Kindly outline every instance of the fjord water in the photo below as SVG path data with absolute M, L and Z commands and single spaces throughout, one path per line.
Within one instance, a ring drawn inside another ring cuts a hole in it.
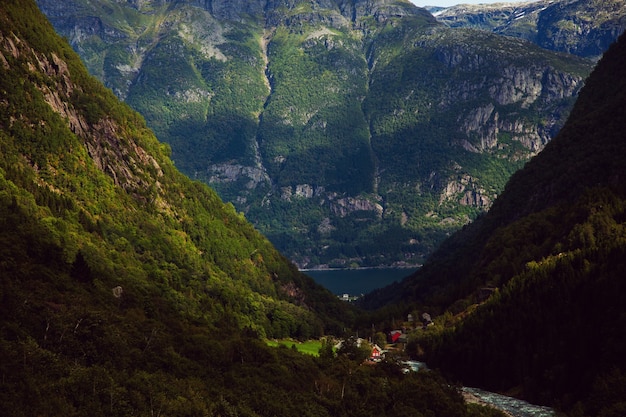
M 367 293 L 401 280 L 414 272 L 417 268 L 360 268 L 356 269 L 338 269 L 316 270 L 303 271 L 318 283 L 338 295 L 347 294 L 356 296 Z

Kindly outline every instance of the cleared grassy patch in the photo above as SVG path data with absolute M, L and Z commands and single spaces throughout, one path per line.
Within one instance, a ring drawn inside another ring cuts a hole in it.
M 315 356 L 319 356 L 319 350 L 321 349 L 322 343 L 320 340 L 313 340 L 302 342 L 300 342 L 288 339 L 281 339 L 279 340 L 267 340 L 268 347 L 269 346 L 275 347 L 284 346 L 291 349 L 294 345 L 300 353 L 307 354 Z

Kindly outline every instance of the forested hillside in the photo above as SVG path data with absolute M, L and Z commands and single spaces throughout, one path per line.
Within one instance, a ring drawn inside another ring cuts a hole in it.
M 555 139 L 511 179 L 489 213 L 447 240 L 418 273 L 399 284 L 368 296 L 369 306 L 386 304 L 400 311 L 426 311 L 437 317 L 434 325 L 416 333 L 408 350 L 464 383 L 501 391 L 510 391 L 536 402 L 555 406 L 573 416 L 617 416 L 625 413 L 626 345 L 623 335 L 626 313 L 624 298 L 626 287 L 626 141 L 623 134 L 626 120 L 626 74 L 623 63 L 626 58 L 626 39 L 623 35 L 608 51 L 586 83 L 566 124 Z
M 90 76 L 70 46 L 58 37 L 32 0 L 4 0 L 0 6 L 0 252 L 0 406 L 2 416 L 284 416 L 398 416 L 443 415 L 455 417 L 494 416 L 490 410 L 466 405 L 456 388 L 433 373 L 404 374 L 392 362 L 378 367 L 358 366 L 369 352 L 347 342 L 335 355 L 329 338 L 318 358 L 301 354 L 294 349 L 268 347 L 264 337 L 290 336 L 304 338 L 342 331 L 354 318 L 354 310 L 298 272 L 229 205 L 223 204 L 212 190 L 179 174 L 168 157 L 168 147 L 157 142 L 141 117 Z
M 87 73 L 72 51 L 49 31 L 45 34 L 26 32 L 22 41 L 5 28 L 2 90 L 4 97 L 2 118 L 2 161 L 6 206 L 39 222 L 48 232 L 39 239 L 50 239 L 46 250 L 58 250 L 59 261 L 69 268 L 78 261 L 88 272 L 84 278 L 107 289 L 148 279 L 165 286 L 173 298 L 186 297 L 206 306 L 204 297 L 216 297 L 224 301 L 225 310 L 206 313 L 231 316 L 242 327 L 249 327 L 267 336 L 296 335 L 301 324 L 305 336 L 322 334 L 324 325 L 313 314 L 317 293 L 322 306 L 335 298 L 303 276 L 229 204 L 224 204 L 212 190 L 181 175 L 168 158 L 169 147 L 158 143 L 141 118 Z M 37 252 L 38 246 L 21 239 L 23 247 Z M 277 319 L 284 315 L 285 323 L 272 323 L 273 310 Z M 30 261 L 13 256 L 18 263 Z M 20 247 L 6 245 L 12 251 Z M 22 273 L 29 269 L 16 267 Z M 11 233 L 6 239 L 16 239 Z
M 176 166 L 191 177 L 211 184 L 226 201 L 230 201 L 287 256 L 301 267 L 329 265 L 334 267 L 419 264 L 441 240 L 489 208 L 512 173 L 543 148 L 561 126 L 592 63 L 577 57 L 547 51 L 525 41 L 476 30 L 446 28 L 427 12 L 405 0 L 383 1 L 209 1 L 146 1 L 138 2 L 37 0 L 60 34 L 66 36 L 93 74 L 144 116 L 159 139 L 170 144 Z

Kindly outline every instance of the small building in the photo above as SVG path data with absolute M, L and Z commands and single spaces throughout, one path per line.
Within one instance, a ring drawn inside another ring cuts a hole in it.
M 425 313 L 422 314 L 422 319 L 423 329 L 425 329 L 429 326 L 433 325 L 434 324 L 430 315 L 431 314 Z
M 406 337 L 402 331 L 400 330 L 394 330 L 390 332 L 390 342 L 393 343 L 401 343 L 406 341 Z
M 374 344 L 372 347 L 372 350 L 370 356 L 370 360 L 375 361 L 380 361 L 384 356 L 384 352 L 378 345 Z

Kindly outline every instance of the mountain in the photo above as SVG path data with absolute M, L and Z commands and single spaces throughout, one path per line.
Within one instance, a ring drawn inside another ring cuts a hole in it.
M 173 158 L 179 170 L 214 187 L 222 198 L 233 203 L 284 254 L 303 268 L 419 264 L 447 236 L 490 207 L 511 174 L 543 148 L 560 128 L 583 81 L 593 67 L 591 61 L 543 50 L 525 41 L 476 30 L 447 28 L 426 11 L 406 1 L 258 1 L 242 2 L 152 1 L 128 2 L 71 0 L 63 3 L 41 0 L 37 2 L 59 32 L 66 36 L 91 71 L 119 96 L 142 114 L 159 139 L 171 145 Z
M 141 117 L 119 102 L 115 96 L 87 74 L 79 60 L 58 40 L 50 51 L 42 36 L 15 40 L 8 30 L 3 37 L 3 110 L 2 119 L 5 208 L 20 218 L 32 212 L 32 219 L 41 224 L 34 229 L 49 236 L 42 237 L 41 248 L 29 247 L 26 239 L 12 250 L 53 251 L 58 262 L 68 268 L 78 261 L 89 271 L 88 275 L 101 290 L 120 285 L 137 285 L 144 280 L 155 280 L 172 290 L 171 297 L 191 297 L 202 303 L 203 297 L 240 298 L 226 314 L 232 314 L 241 327 L 247 326 L 269 337 L 295 336 L 295 327 L 306 326 L 305 333 L 320 334 L 324 326 L 313 311 L 317 300 L 323 304 L 334 301 L 333 296 L 302 275 L 229 204 L 224 204 L 212 190 L 188 179 L 176 170 L 168 156 L 168 147 L 157 142 Z M 280 331 L 272 319 L 273 310 L 293 321 Z M 12 268 L 23 270 L 18 256 Z
M 201 416 L 388 416 L 445 415 L 454 417 L 493 416 L 493 412 L 466 404 L 456 388 L 433 372 L 405 374 L 391 362 L 375 366 L 358 366 L 369 351 L 347 342 L 334 354 L 331 339 L 325 342 L 318 357 L 300 354 L 296 349 L 268 347 L 265 337 L 313 337 L 333 331 L 340 336 L 356 312 L 294 269 L 231 205 L 225 204 L 206 186 L 188 179 L 177 171 L 168 157 L 168 146 L 158 143 L 142 118 L 90 76 L 70 46 L 57 35 L 32 1 L 5 0 L 0 4 L 0 276 L 0 406 L 3 416 L 133 416 L 138 415 Z
M 536 43 L 546 49 L 574 54 L 578 56 L 598 60 L 603 53 L 626 29 L 626 5 L 620 1 L 611 1 L 593 0 L 589 1 L 573 0 L 541 0 L 527 3 L 503 3 L 472 5 L 459 5 L 441 10 L 433 11 L 439 21 L 451 27 L 470 27 L 488 30 L 499 34 L 523 38 Z
M 479 385 L 493 390 L 513 392 L 533 401 L 554 406 L 570 415 L 603 416 L 623 414 L 626 382 L 626 345 L 622 333 L 625 324 L 626 230 L 626 142 L 622 133 L 626 125 L 626 75 L 623 65 L 626 55 L 626 36 L 622 36 L 605 54 L 587 81 L 564 127 L 543 151 L 512 177 L 489 212 L 445 242 L 424 267 L 412 277 L 368 297 L 371 306 L 386 304 L 402 311 L 429 312 L 437 324 L 415 334 L 410 350 L 451 377 L 472 385 Z

